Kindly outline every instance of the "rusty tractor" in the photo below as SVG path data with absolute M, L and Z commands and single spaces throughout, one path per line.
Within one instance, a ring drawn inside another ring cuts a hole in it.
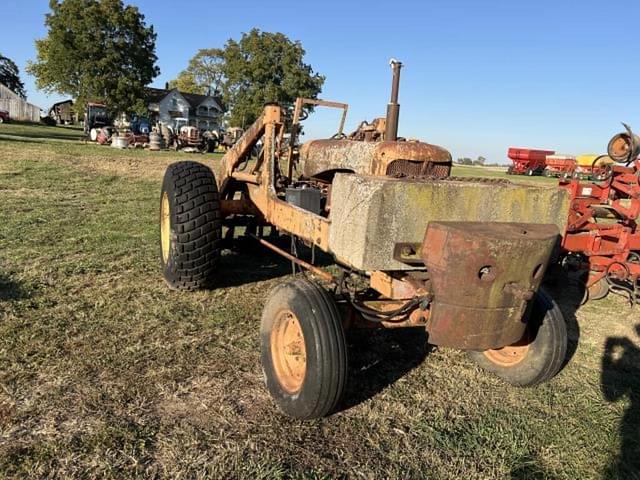
M 160 205 L 160 247 L 163 276 L 170 289 L 187 290 L 216 287 L 224 228 L 245 224 L 247 236 L 300 266 L 305 273 L 277 286 L 268 296 L 260 324 L 261 360 L 268 390 L 281 410 L 290 416 L 304 419 L 324 416 L 335 410 L 345 387 L 347 372 L 346 329 L 416 327 L 426 329 L 430 344 L 466 350 L 476 363 L 514 385 L 529 386 L 550 380 L 562 367 L 567 347 L 567 331 L 562 312 L 540 286 L 567 219 L 569 202 L 567 191 L 554 187 L 515 185 L 507 181 L 450 178 L 451 154 L 442 147 L 419 141 L 398 139 L 400 62 L 392 61 L 393 87 L 385 121 L 362 125 L 350 138 L 344 132 L 347 104 L 299 97 L 291 111 L 277 105 L 266 105 L 261 115 L 224 156 L 217 179 L 209 167 L 195 162 L 178 162 L 168 167 L 163 182 Z M 300 142 L 300 121 L 310 108 L 325 107 L 343 109 L 340 125 L 333 138 Z M 331 256 L 337 267 L 330 271 L 313 263 L 313 254 L 304 260 L 296 248 L 286 252 L 272 237 L 264 236 L 268 230 L 287 235 Z M 257 158 L 251 157 L 252 147 L 261 140 L 263 145 Z
M 640 139 L 625 125 L 627 131 L 614 136 L 608 144 L 608 156 L 614 163 L 607 163 L 593 181 L 582 181 L 577 178 L 559 183 L 570 193 L 571 203 L 567 227 L 562 244 L 565 265 L 585 272 L 585 301 L 603 299 L 610 291 L 625 295 L 632 305 L 640 302 L 640 230 L 637 225 L 640 214 Z

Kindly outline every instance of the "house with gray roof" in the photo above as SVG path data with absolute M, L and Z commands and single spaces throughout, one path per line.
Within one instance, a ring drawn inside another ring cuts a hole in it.
M 146 97 L 149 113 L 149 117 L 152 123 L 161 122 L 174 128 L 186 124 L 195 126 L 202 130 L 220 129 L 224 109 L 221 99 L 215 96 L 194 94 L 182 92 L 175 88 L 171 89 L 146 88 Z

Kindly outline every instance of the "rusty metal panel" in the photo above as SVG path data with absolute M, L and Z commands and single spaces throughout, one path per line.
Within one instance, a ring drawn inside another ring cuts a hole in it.
M 384 175 L 400 173 L 406 176 L 405 172 L 398 170 L 394 166 L 390 172 L 388 167 L 396 162 L 405 162 L 396 165 L 410 164 L 416 168 L 410 171 L 408 176 L 428 176 L 436 166 L 442 166 L 446 168 L 447 176 L 451 166 L 451 155 L 447 150 L 439 146 L 416 141 L 394 141 L 368 142 L 343 139 L 312 140 L 302 145 L 300 151 L 300 159 L 303 176 L 309 178 L 328 171 L 344 171 L 348 170 L 361 175 Z
M 428 326 L 429 341 L 434 344 L 463 349 L 483 350 L 502 347 L 518 341 L 524 333 L 526 325 L 525 309 L 540 285 L 553 250 L 559 238 L 559 228 L 555 225 L 543 224 L 464 222 L 432 222 L 428 226 L 422 246 L 422 257 L 429 273 L 433 298 Z

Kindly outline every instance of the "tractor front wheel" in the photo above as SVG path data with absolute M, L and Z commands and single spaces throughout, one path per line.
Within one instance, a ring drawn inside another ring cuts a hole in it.
M 561 311 L 553 299 L 541 289 L 535 296 L 524 337 L 515 344 L 498 349 L 483 351 L 472 351 L 468 352 L 469 357 L 482 368 L 497 375 L 508 383 L 519 386 L 533 386 L 549 380 L 559 372 L 563 365 L 566 354 L 568 341 L 566 323 Z
M 260 334 L 261 340 L 261 359 L 267 388 L 280 409 L 289 416 L 300 419 L 308 419 L 326 416 L 334 410 L 344 391 L 347 373 L 347 358 L 345 338 L 340 316 L 334 300 L 327 291 L 315 283 L 302 279 L 298 279 L 277 286 L 271 293 L 262 313 Z
M 171 164 L 166 170 L 162 187 L 160 203 L 160 238 L 161 264 L 164 278 L 169 287 L 176 290 L 193 290 L 212 287 L 217 268 L 221 250 L 222 223 L 217 185 L 213 172 L 206 166 L 196 162 L 187 161 Z

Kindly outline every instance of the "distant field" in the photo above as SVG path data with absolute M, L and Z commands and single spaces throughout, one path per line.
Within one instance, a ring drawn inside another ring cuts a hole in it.
M 469 177 L 504 178 L 518 183 L 533 184 L 542 184 L 553 185 L 558 184 L 558 179 L 549 177 L 539 176 L 509 175 L 506 174 L 507 165 L 504 168 L 494 167 L 468 166 L 454 165 L 452 171 L 452 176 Z
M 545 385 L 527 389 L 511 387 L 478 369 L 461 351 L 428 347 L 423 330 L 349 334 L 350 367 L 347 393 L 339 413 L 313 422 L 293 421 L 279 414 L 264 388 L 259 360 L 258 327 L 262 306 L 271 288 L 290 277 L 290 264 L 253 246 L 224 253 L 221 286 L 214 291 L 185 294 L 168 291 L 161 278 L 158 262 L 158 200 L 163 169 L 175 159 L 197 159 L 216 167 L 220 156 L 115 149 L 79 142 L 77 129 L 0 124 L 0 478 L 273 478 L 614 479 L 640 476 L 640 346 L 632 325 L 640 323 L 640 315 L 616 296 L 580 307 L 578 289 L 562 278 L 550 286 L 567 319 L 572 341 L 570 362 L 557 378 Z M 456 176 L 495 176 L 501 173 L 477 167 L 454 167 Z M 605 343 L 618 343 L 614 365 L 602 366 Z

